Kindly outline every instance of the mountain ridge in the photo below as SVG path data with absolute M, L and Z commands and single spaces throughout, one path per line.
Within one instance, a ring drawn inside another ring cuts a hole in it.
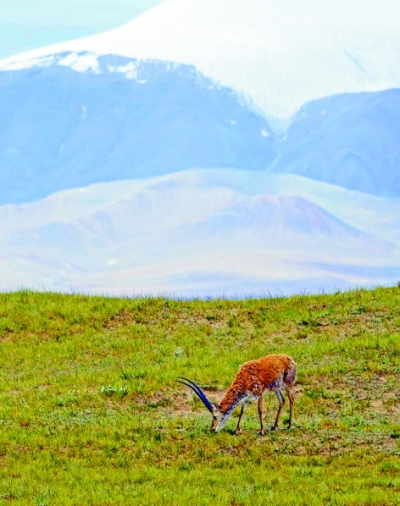
M 49 66 L 0 74 L 0 203 L 21 202 L 41 198 L 55 191 L 84 186 L 95 182 L 150 177 L 189 168 L 211 166 L 257 169 L 265 169 L 275 157 L 274 134 L 266 120 L 245 107 L 233 91 L 216 85 L 191 67 L 160 62 L 141 62 L 111 56 L 99 58 L 104 73 L 80 72 L 55 64 Z M 126 68 L 129 75 L 115 70 Z
M 193 67 L 162 62 L 145 62 L 113 56 L 95 58 L 99 72 L 85 67 L 79 71 L 58 63 L 71 55 L 64 54 L 42 67 L 0 73 L 0 204 L 31 201 L 61 190 L 86 186 L 96 182 L 152 177 L 187 169 L 220 167 L 294 174 L 381 196 L 400 197 L 400 141 L 398 125 L 400 121 L 400 91 L 396 89 L 381 92 L 339 95 L 307 103 L 293 116 L 286 132 L 277 134 L 268 122 L 231 89 L 222 87 L 205 77 Z M 94 65 L 90 59 L 84 65 Z
M 396 20 L 400 17 L 400 5 L 392 0 L 374 0 L 367 3 L 354 0 L 350 7 L 346 0 L 321 0 L 317 3 L 309 1 L 283 0 L 278 4 L 272 0 L 237 0 L 234 4 L 227 0 L 168 0 L 119 28 L 98 35 L 59 44 L 0 61 L 0 69 L 14 69 L 35 64 L 35 59 L 55 53 L 88 51 L 98 56 L 111 53 L 143 60 L 160 60 L 195 66 L 202 73 L 217 83 L 235 90 L 270 116 L 287 119 L 306 102 L 328 96 L 349 92 L 378 91 L 400 86 L 400 76 L 393 69 L 400 66 L 400 37 Z

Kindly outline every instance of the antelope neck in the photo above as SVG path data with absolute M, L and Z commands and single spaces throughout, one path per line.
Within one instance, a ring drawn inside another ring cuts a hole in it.
M 237 396 L 227 396 L 223 399 L 219 405 L 219 407 L 222 412 L 224 416 L 229 416 L 240 403 L 245 400 L 248 395 L 244 393 Z

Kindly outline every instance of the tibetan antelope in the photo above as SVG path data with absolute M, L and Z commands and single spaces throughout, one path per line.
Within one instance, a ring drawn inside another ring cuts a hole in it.
M 237 406 L 241 405 L 241 409 L 235 432 L 238 435 L 241 431 L 240 424 L 244 412 L 248 404 L 253 401 L 258 400 L 258 411 L 260 423 L 259 435 L 264 435 L 263 416 L 263 394 L 266 390 L 275 392 L 279 402 L 279 407 L 272 430 L 276 431 L 285 402 L 281 389 L 286 391 L 290 405 L 290 414 L 288 428 L 291 428 L 294 403 L 292 388 L 296 375 L 296 364 L 292 357 L 282 354 L 272 354 L 243 364 L 225 395 L 219 404 L 211 403 L 205 394 L 196 383 L 186 378 L 182 377 L 177 381 L 192 389 L 212 415 L 212 422 L 211 431 L 217 432 L 222 429 Z

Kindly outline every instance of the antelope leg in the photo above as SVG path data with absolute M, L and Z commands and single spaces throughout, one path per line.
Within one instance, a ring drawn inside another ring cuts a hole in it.
M 258 401 L 258 411 L 260 423 L 260 429 L 258 434 L 260 435 L 264 435 L 263 416 L 263 399 L 262 395 L 260 395 Z
M 290 413 L 289 420 L 288 429 L 290 429 L 292 425 L 293 412 L 294 408 L 294 398 L 293 394 L 290 389 L 287 389 L 287 394 L 289 399 L 290 407 Z
M 271 427 L 271 430 L 276 430 L 278 427 L 279 420 L 282 413 L 283 408 L 285 403 L 285 400 L 280 390 L 276 390 L 275 394 L 276 394 L 277 397 L 279 402 L 279 406 L 274 425 L 275 426 Z
M 247 405 L 247 403 L 243 403 L 241 407 L 241 409 L 238 420 L 237 425 L 235 431 L 236 434 L 240 434 L 242 431 L 242 429 L 240 427 L 241 420 L 244 413 L 245 409 Z

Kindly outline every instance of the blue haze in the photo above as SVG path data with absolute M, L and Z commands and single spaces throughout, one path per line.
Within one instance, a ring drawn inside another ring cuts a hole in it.
M 99 72 L 78 72 L 58 64 L 11 72 L 0 72 L 0 204 L 23 202 L 42 198 L 54 192 L 95 183 L 157 176 L 185 169 L 222 167 L 252 171 L 258 170 L 292 174 L 380 196 L 400 197 L 400 90 L 334 96 L 307 104 L 293 117 L 290 128 L 280 136 L 275 135 L 265 118 L 253 111 L 231 90 L 217 85 L 197 72 L 194 67 L 163 62 L 144 62 L 113 56 L 99 57 Z M 134 78 L 109 70 L 129 64 L 134 68 Z
M 111 56 L 100 58 L 101 74 L 79 73 L 69 68 L 56 65 L 48 67 L 0 73 L 0 204 L 13 203 L 39 199 L 53 192 L 100 182 L 149 177 L 185 169 L 201 167 L 225 167 L 252 170 L 265 170 L 275 157 L 274 135 L 266 120 L 246 108 L 231 90 L 216 86 L 189 66 L 172 66 L 163 62 L 141 62 Z M 129 61 L 137 66 L 137 79 L 127 79 L 124 74 L 109 71 L 108 66 L 125 66 Z
M 400 196 L 400 89 L 394 89 L 380 92 L 338 95 L 306 104 L 294 117 L 290 128 L 279 140 L 279 158 L 272 168 L 276 172 L 294 174 L 356 190 L 383 196 Z

